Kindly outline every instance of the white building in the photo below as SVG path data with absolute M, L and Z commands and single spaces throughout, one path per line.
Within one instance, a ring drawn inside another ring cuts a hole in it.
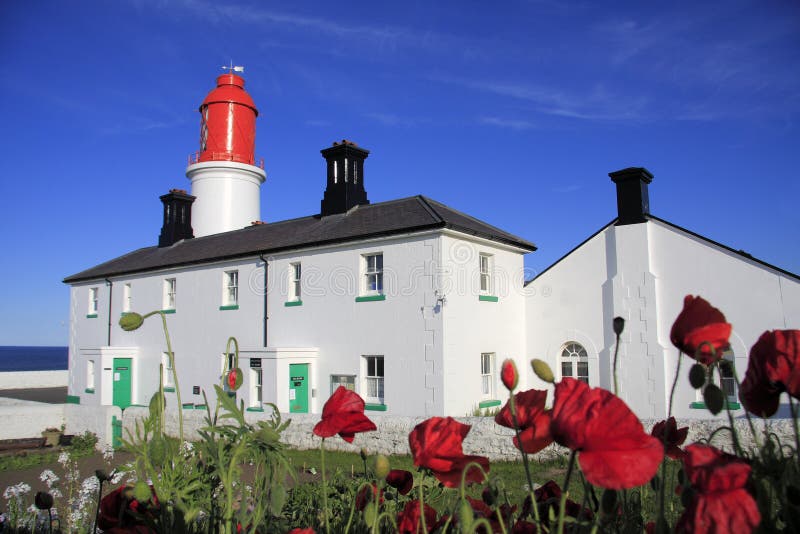
M 267 176 L 254 157 L 256 108 L 240 77 L 231 73 L 218 77 L 218 85 L 201 104 L 201 149 L 186 170 L 193 191 L 173 190 L 161 197 L 165 211 L 159 245 L 140 249 L 64 279 L 71 285 L 69 401 L 86 405 L 146 405 L 162 379 L 173 407 L 177 402 L 159 317 L 151 317 L 137 331 L 125 332 L 117 324 L 123 313 L 162 310 L 167 317 L 185 410 L 201 406 L 225 372 L 237 364 L 225 350 L 229 335 L 238 339 L 244 384 L 236 394 L 254 412 L 270 401 L 284 412 L 317 412 L 340 383 L 361 393 L 369 409 L 403 416 L 467 415 L 477 408 L 500 406 L 506 396 L 497 376 L 500 363 L 510 357 L 527 373 L 519 387 L 544 387 L 532 373 L 527 361 L 535 357 L 548 361 L 558 376 L 571 375 L 612 390 L 613 316 L 627 318 L 619 360 L 621 395 L 641 417 L 663 417 L 678 354 L 669 341 L 669 330 L 686 294 L 700 294 L 724 311 L 734 327 L 731 356 L 743 371 L 748 349 L 764 329 L 800 327 L 800 281 L 798 277 L 650 215 L 646 190 L 652 177 L 645 169 L 627 169 L 610 175 L 617 184 L 619 216 L 524 287 L 523 255 L 536 249 L 533 244 L 423 196 L 370 204 L 364 185 L 364 164 L 369 152 L 346 140 L 321 151 L 326 161 L 326 187 L 319 214 L 267 224 L 260 221 L 259 189 Z M 679 382 L 674 413 L 683 417 L 707 417 L 685 379 Z
M 741 379 L 746 368 L 749 350 L 764 330 L 800 328 L 800 277 L 649 214 L 648 186 L 653 177 L 645 168 L 631 168 L 609 174 L 617 187 L 618 216 L 532 280 L 526 287 L 527 357 L 547 360 L 558 378 L 571 375 L 613 391 L 612 370 L 615 338 L 611 322 L 616 315 L 627 319 L 618 356 L 619 394 L 641 418 L 664 418 L 679 354 L 670 341 L 670 328 L 683 307 L 684 295 L 701 295 L 724 313 L 733 327 L 730 352 L 725 356 L 733 361 Z M 688 418 L 709 418 L 700 393 L 691 387 L 686 376 L 693 361 L 685 357 L 673 404 L 673 416 Z M 743 415 L 732 376 L 722 384 L 737 415 Z M 529 371 L 529 386 L 542 387 L 541 382 Z

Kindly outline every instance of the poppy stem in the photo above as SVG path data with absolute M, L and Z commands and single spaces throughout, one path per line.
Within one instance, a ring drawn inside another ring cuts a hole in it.
M 800 464 L 800 430 L 798 427 L 798 417 L 797 408 L 792 396 L 788 394 L 789 400 L 790 412 L 791 412 L 793 428 L 794 428 L 794 434 L 796 446 L 795 454 L 798 460 L 798 464 Z
M 570 456 L 559 505 L 558 534 L 563 534 L 564 530 L 566 501 L 567 501 L 569 483 L 575 463 L 576 457 L 576 451 L 572 449 Z
M 734 450 L 737 456 L 742 457 L 744 456 L 744 452 L 741 446 L 736 428 L 735 428 L 733 416 L 730 407 L 730 403 L 727 396 L 723 391 L 724 397 L 724 403 L 729 421 L 732 438 L 733 442 Z M 723 384 L 723 379 L 722 370 L 720 365 L 718 362 L 715 366 L 720 380 L 720 385 Z
M 676 367 L 676 371 L 674 379 L 671 388 L 668 406 L 667 419 L 671 416 L 674 396 L 677 384 L 679 377 L 683 353 L 679 349 L 678 359 Z
M 321 470 L 323 490 L 323 499 L 324 517 L 326 532 L 330 534 L 329 514 L 328 505 L 328 490 L 326 480 L 325 457 L 324 451 L 325 451 L 324 443 L 326 438 L 322 438 L 320 447 L 321 455 Z
M 613 368 L 614 390 L 614 395 L 618 397 L 618 387 L 617 368 L 618 354 L 620 342 L 620 334 L 616 334 L 615 351 L 614 350 Z
M 422 532 L 427 533 L 428 531 L 426 523 L 424 504 L 424 493 L 423 489 L 424 473 L 421 473 L 421 477 L 420 482 L 418 486 L 421 524 L 422 528 Z
M 522 443 L 520 435 L 520 431 L 516 415 L 516 407 L 514 395 L 511 391 L 510 396 L 509 403 L 512 420 L 519 450 L 522 456 L 524 468 L 528 484 L 529 493 L 531 500 L 532 507 L 534 511 L 534 515 L 537 531 L 541 530 L 540 520 L 538 508 L 535 498 L 533 484 L 528 461 L 527 454 L 522 448 Z
M 175 368 L 174 355 L 171 344 L 166 318 L 166 314 L 162 311 L 159 312 L 161 318 L 168 351 L 168 356 L 170 364 L 172 368 L 172 375 L 174 383 L 176 395 L 179 424 L 179 431 L 180 443 L 183 444 L 184 440 L 183 413 L 183 409 L 177 373 Z

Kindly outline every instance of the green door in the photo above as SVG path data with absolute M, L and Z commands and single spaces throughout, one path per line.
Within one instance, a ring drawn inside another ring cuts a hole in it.
M 290 380 L 289 401 L 291 413 L 308 413 L 308 364 L 290 364 Z
M 113 405 L 118 406 L 123 409 L 131 405 L 131 368 L 132 358 L 115 358 L 113 368 Z

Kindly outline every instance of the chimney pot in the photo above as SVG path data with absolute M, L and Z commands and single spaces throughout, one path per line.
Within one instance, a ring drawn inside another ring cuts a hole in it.
M 163 222 L 158 244 L 159 247 L 165 247 L 170 246 L 179 241 L 185 239 L 189 239 L 194 237 L 191 221 L 192 204 L 196 197 L 187 194 L 185 190 L 179 189 L 171 189 L 168 193 L 159 197 L 163 204 Z
M 648 184 L 653 180 L 653 175 L 646 169 L 642 167 L 631 167 L 609 173 L 609 177 L 616 184 L 617 194 L 618 219 L 615 225 L 622 225 L 642 223 L 647 221 L 647 216 L 650 212 L 649 203 Z
M 321 205 L 321 216 L 341 213 L 345 213 L 355 206 L 370 204 L 364 186 L 364 160 L 369 156 L 369 151 L 359 147 L 353 142 L 343 138 L 341 143 L 334 142 L 332 147 L 321 150 L 321 154 L 327 160 L 327 185 Z

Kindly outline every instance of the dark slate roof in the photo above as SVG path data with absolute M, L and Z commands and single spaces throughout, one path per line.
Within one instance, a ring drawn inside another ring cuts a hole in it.
M 64 283 L 70 283 L 161 269 L 262 254 L 277 253 L 294 249 L 357 241 L 365 239 L 442 228 L 447 228 L 530 251 L 536 250 L 536 245 L 424 196 L 416 196 L 397 200 L 358 206 L 345 213 L 322 217 L 318 215 L 248 227 L 244 229 L 180 241 L 169 247 L 149 247 L 140 249 L 65 278 Z
M 738 250 L 723 244 L 651 214 L 644 215 L 647 220 L 655 220 L 667 226 L 690 235 L 703 241 L 711 245 L 718 247 L 762 266 L 778 272 L 796 280 L 800 280 L 800 275 L 794 273 L 776 266 L 754 257 L 743 250 Z M 611 221 L 592 234 L 564 255 L 524 284 L 526 286 L 547 272 L 580 248 L 586 243 L 610 226 L 617 223 L 618 217 Z

